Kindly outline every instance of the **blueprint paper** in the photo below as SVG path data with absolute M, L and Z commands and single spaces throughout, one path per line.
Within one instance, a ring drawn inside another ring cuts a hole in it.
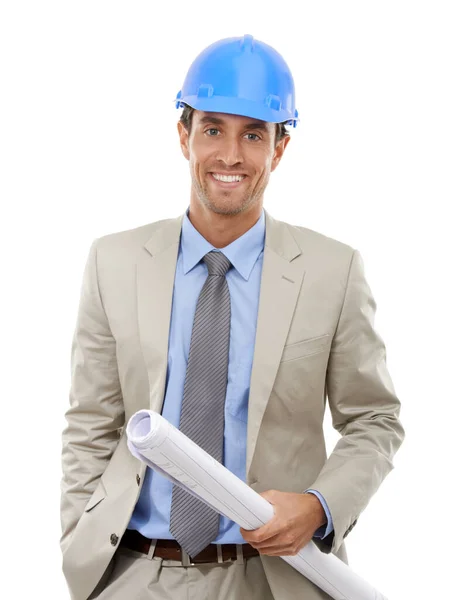
M 271 504 L 158 413 L 144 408 L 133 415 L 127 425 L 127 444 L 131 453 L 147 465 L 204 502 L 219 513 L 237 523 L 240 527 L 250 530 L 256 529 L 267 523 L 274 516 L 274 510 Z M 336 600 L 387 600 L 385 596 L 375 589 L 358 575 L 346 564 L 333 554 L 322 553 L 312 540 L 297 555 L 280 557 Z

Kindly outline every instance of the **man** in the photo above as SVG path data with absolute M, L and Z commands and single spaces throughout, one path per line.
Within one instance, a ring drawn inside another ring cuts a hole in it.
M 311 540 L 322 550 L 347 562 L 344 540 L 392 467 L 392 460 L 405 435 L 399 419 L 400 405 L 387 370 L 384 343 L 373 327 L 376 304 L 364 276 L 362 256 L 352 247 L 304 227 L 297 227 L 272 218 L 263 207 L 264 190 L 290 139 L 283 123 L 297 125 L 292 74 L 275 49 L 246 35 L 241 38 L 227 38 L 209 46 L 193 61 L 176 104 L 184 108 L 178 126 L 181 149 L 189 163 L 192 183 L 189 207 L 183 215 L 99 238 L 93 242 L 85 268 L 77 324 L 72 346 L 72 382 L 66 429 L 63 433 L 62 526 L 63 569 L 73 600 L 175 599 L 180 598 L 282 600 L 287 598 L 324 599 L 329 597 L 280 557 L 295 554 Z M 125 428 L 130 416 L 144 407 L 157 411 L 273 504 L 274 518 L 254 532 L 240 528 L 138 461 L 128 450 Z M 327 461 L 322 425 L 327 397 L 335 429 L 342 435 Z

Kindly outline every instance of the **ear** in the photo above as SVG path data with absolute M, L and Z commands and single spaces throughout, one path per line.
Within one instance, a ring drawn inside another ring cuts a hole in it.
M 291 138 L 287 135 L 279 141 L 274 151 L 271 168 L 271 172 L 275 170 L 281 159 L 284 153 L 285 149 Z
M 185 158 L 189 161 L 190 157 L 189 148 L 189 136 L 186 128 L 180 120 L 177 124 L 177 129 L 179 134 L 181 150 Z

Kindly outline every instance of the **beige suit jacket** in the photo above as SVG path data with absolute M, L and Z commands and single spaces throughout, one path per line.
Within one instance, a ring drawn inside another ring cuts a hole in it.
M 361 254 L 350 246 L 309 229 L 276 220 L 265 210 L 266 234 L 248 412 L 246 481 L 257 492 L 273 489 L 298 493 L 310 487 L 322 493 L 332 514 L 334 530 L 325 540 L 315 540 L 319 548 L 347 562 L 344 540 L 392 467 L 392 461 L 405 436 L 399 417 L 400 407 L 386 364 L 386 352 L 382 338 L 374 329 L 375 301 L 366 282 Z M 84 273 L 76 327 L 72 345 L 72 380 L 62 447 L 61 509 L 63 570 L 72 600 L 86 600 L 104 573 L 127 526 L 140 493 L 146 469 L 127 449 L 125 426 L 131 416 L 141 408 L 161 412 L 165 389 L 171 304 L 183 215 L 93 240 Z M 301 597 L 311 600 L 325 597 L 318 588 L 279 557 L 260 556 L 276 600 Z M 329 403 L 333 427 L 342 435 L 327 460 L 323 428 L 326 399 Z

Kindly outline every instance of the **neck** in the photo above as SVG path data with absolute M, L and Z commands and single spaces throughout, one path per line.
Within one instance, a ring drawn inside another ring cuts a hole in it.
M 255 225 L 261 215 L 262 207 L 260 203 L 253 206 L 247 211 L 235 214 L 225 214 L 217 213 L 211 210 L 199 203 L 191 201 L 189 209 L 189 219 L 197 231 L 211 244 L 216 248 L 222 248 L 228 245 L 238 238 Z

